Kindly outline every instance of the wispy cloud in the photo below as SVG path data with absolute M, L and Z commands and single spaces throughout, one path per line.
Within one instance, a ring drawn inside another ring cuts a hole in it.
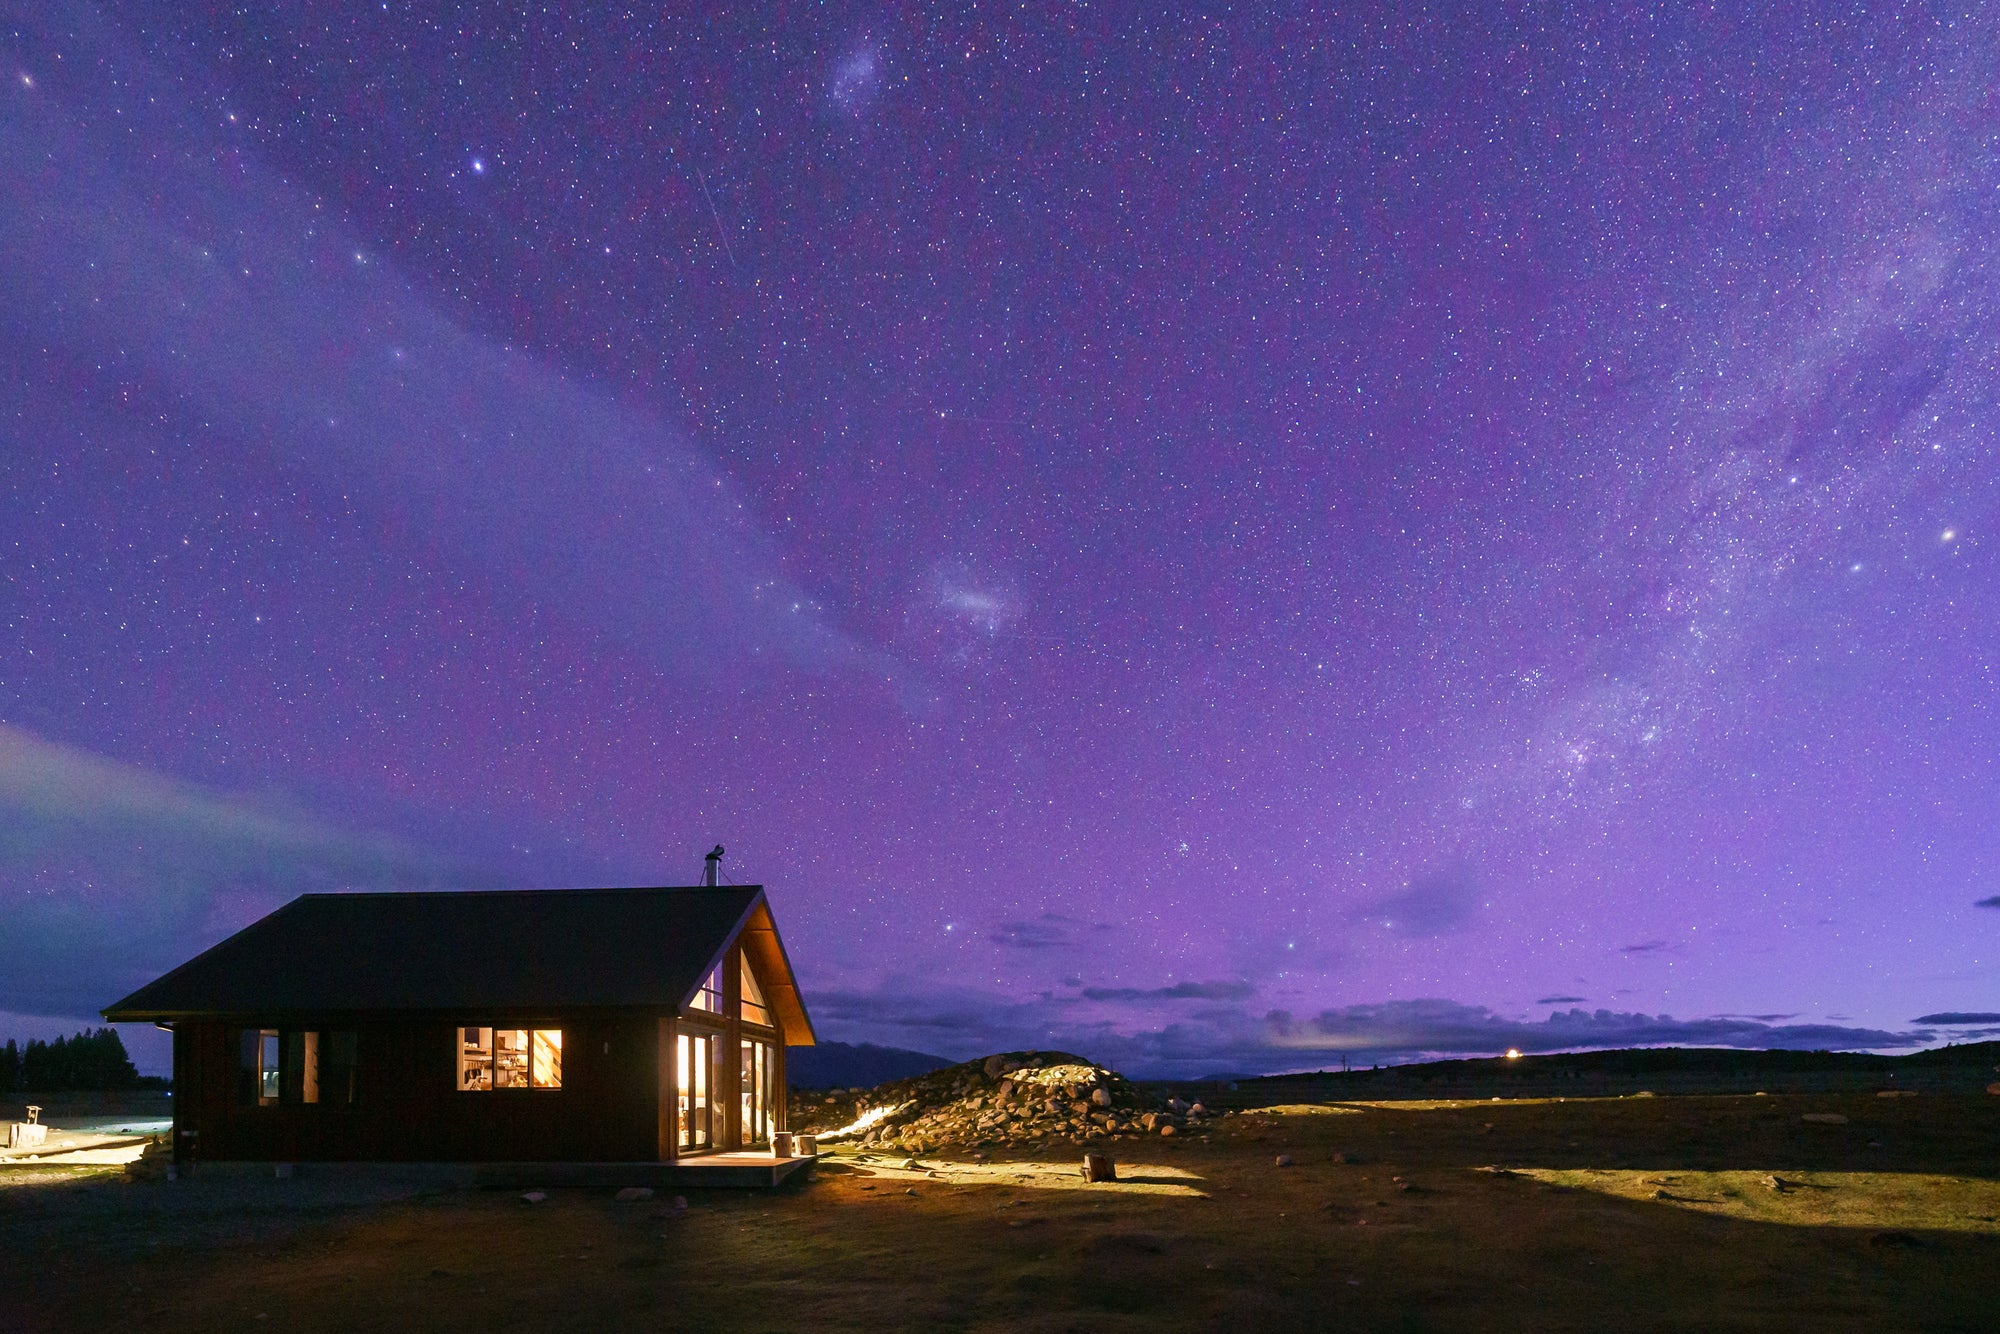
M 1673 948 L 1672 942 L 1657 939 L 1628 945 L 1621 947 L 1621 953 L 1637 955 L 1668 951 Z
M 87 1015 L 202 946 L 297 893 L 351 888 L 456 887 L 488 880 L 470 860 L 376 829 L 346 827 L 313 814 L 277 795 L 231 794 L 184 782 L 0 725 L 0 921 L 0 1008 L 32 1014 Z
M 1939 1012 L 1918 1017 L 1913 1022 L 1919 1024 L 1945 1026 L 2000 1025 L 2000 1013 L 1992 1012 Z
M 1397 1001 L 1337 1008 L 1301 1019 L 1280 1010 L 1260 1013 L 1240 1004 L 1217 1000 L 1165 1025 L 1106 1021 L 1089 996 L 1010 999 L 968 988 L 938 988 L 910 979 L 875 990 L 815 994 L 814 1009 L 823 1037 L 910 1047 L 960 1059 L 1008 1048 L 1074 1051 L 1139 1076 L 1182 1077 L 1227 1073 L 1246 1075 L 1317 1067 L 1337 1054 L 1385 1063 L 1445 1056 L 1491 1055 L 1513 1048 L 1529 1051 L 1660 1045 L 1803 1049 L 1901 1049 L 1934 1040 L 1929 1031 L 1897 1032 L 1829 1024 L 1775 1024 L 1733 1015 L 1683 1019 L 1630 1012 L 1567 1010 L 1538 1021 L 1510 1019 L 1487 1008 L 1446 1000 Z M 1158 998 L 1156 993 L 1134 989 L 1128 998 Z
M 1586 1003 L 1587 997 L 1559 995 L 1549 997 L 1539 998 L 1535 1003 L 1539 1005 L 1579 1004 Z
M 729 478 L 661 421 L 477 329 L 409 284 L 391 262 L 307 195 L 212 133 L 211 120 L 87 7 L 58 4 L 23 12 L 46 45 L 71 50 L 70 68 L 119 68 L 120 80 L 73 86 L 63 66 L 10 93 L 0 125 L 0 160 L 12 164 L 9 207 L 0 211 L 0 316 L 50 346 L 50 357 L 69 367 L 114 363 L 202 417 L 205 432 L 275 459 L 422 534 L 442 558 L 499 583 L 506 594 L 565 609 L 582 623 L 677 673 L 704 676 L 768 665 L 893 677 L 896 664 L 857 645 L 785 570 L 783 554 Z M 43 386 L 47 394 L 76 394 L 68 382 Z
M 1301 1050 L 1366 1051 L 1401 1058 L 1422 1055 L 1484 1054 L 1516 1048 L 1526 1051 L 1551 1051 L 1571 1048 L 1664 1045 L 1699 1045 L 1750 1048 L 1862 1049 L 1910 1047 L 1931 1039 L 1928 1033 L 1899 1033 L 1826 1024 L 1776 1025 L 1745 1017 L 1720 1016 L 1683 1020 L 1664 1015 L 1575 1009 L 1553 1013 L 1539 1023 L 1509 1019 L 1484 1008 L 1441 999 L 1391 1002 L 1331 1009 L 1305 1021 L 1280 1023 L 1274 1042 Z
M 1109 923 L 1095 922 L 1055 912 L 1045 912 L 1035 918 L 1003 922 L 988 934 L 988 939 L 1007 948 L 1038 951 L 1076 948 L 1095 938 L 1109 934 L 1113 929 Z
M 1095 1001 L 1138 1002 L 1168 1000 L 1242 1001 L 1249 998 L 1257 990 L 1252 984 L 1239 981 L 1211 981 L 1207 982 L 1184 982 L 1153 989 L 1119 988 L 1082 988 L 1081 995 L 1086 999 Z
M 1995 895 L 1987 898 L 1975 901 L 1974 906 L 1982 908 L 1995 909 L 2000 909 L 2000 895 Z

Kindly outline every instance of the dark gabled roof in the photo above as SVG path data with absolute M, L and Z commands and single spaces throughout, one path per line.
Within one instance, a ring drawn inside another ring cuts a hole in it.
M 103 1011 L 109 1021 L 156 1021 L 204 1015 L 284 1015 L 388 1011 L 523 1011 L 599 1007 L 683 1008 L 731 942 L 743 931 L 789 1043 L 812 1042 L 811 1031 L 760 886 L 747 887 L 574 889 L 523 891 L 312 894 L 294 900 Z

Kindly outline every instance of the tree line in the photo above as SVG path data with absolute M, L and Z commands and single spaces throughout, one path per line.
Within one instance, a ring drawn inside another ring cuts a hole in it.
M 87 1090 L 126 1090 L 165 1085 L 166 1081 L 139 1075 L 117 1031 L 104 1027 L 49 1041 L 30 1039 L 24 1047 L 10 1039 L 0 1050 L 0 1093 Z

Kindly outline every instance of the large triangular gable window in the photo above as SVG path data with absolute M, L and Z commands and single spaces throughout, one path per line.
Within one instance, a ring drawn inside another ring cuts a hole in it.
M 744 1021 L 767 1026 L 774 1026 L 773 1020 L 747 958 L 743 957 L 740 962 L 741 998 L 741 1017 Z

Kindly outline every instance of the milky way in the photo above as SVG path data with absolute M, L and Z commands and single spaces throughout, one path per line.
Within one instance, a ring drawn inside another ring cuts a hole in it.
M 822 1032 L 965 1056 L 1007 1045 L 1067 1045 L 1142 1072 L 1251 1071 L 1432 1052 L 1659 1042 L 1894 1048 L 1987 1031 L 1996 991 L 2000 466 L 2000 165 L 1990 104 L 2000 33 L 1984 11 L 1686 12 L 1434 7 L 1165 18 L 1142 6 L 988 14 L 736 5 L 684 21 L 439 7 L 10 5 L 0 62 L 0 1022 L 58 1030 L 298 891 L 687 881 L 719 840 L 733 879 L 767 883 Z

